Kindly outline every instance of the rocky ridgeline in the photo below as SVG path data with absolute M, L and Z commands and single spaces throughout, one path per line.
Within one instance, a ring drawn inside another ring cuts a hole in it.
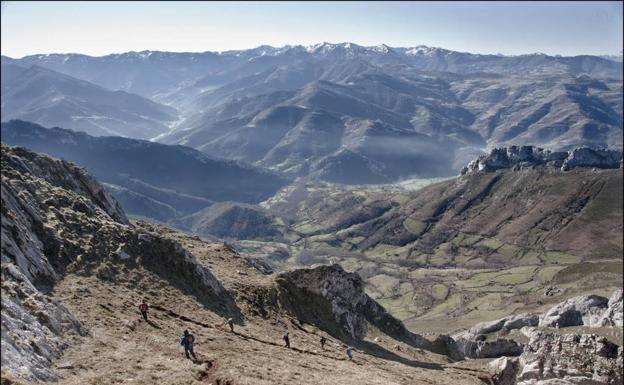
M 622 383 L 623 357 L 622 349 L 605 338 L 590 334 L 561 334 L 538 330 L 533 328 L 523 328 L 523 332 L 529 339 L 528 347 L 524 351 L 520 357 L 502 357 L 489 363 L 494 373 L 494 380 L 499 385 L 557 385 L 562 384 L 613 385 L 618 385 Z
M 277 298 L 282 308 L 296 315 L 299 319 L 322 328 L 338 338 L 356 341 L 361 340 L 367 335 L 369 324 L 381 329 L 386 334 L 396 339 L 415 347 L 433 350 L 433 345 L 423 337 L 410 332 L 405 327 L 402 322 L 392 316 L 380 305 L 366 294 L 364 290 L 364 282 L 358 274 L 346 272 L 339 264 L 321 265 L 279 273 L 276 279 L 278 286 Z
M 461 170 L 461 175 L 479 171 L 490 172 L 501 169 L 509 169 L 518 170 L 540 166 L 565 171 L 581 167 L 588 167 L 606 169 L 612 169 L 622 167 L 623 151 L 600 149 L 594 149 L 583 147 L 567 151 L 555 152 L 532 146 L 512 146 L 505 148 L 495 148 L 487 155 L 483 155 L 474 160 Z
M 2 368 L 15 376 L 29 380 L 53 381 L 60 377 L 50 369 L 53 358 L 58 358 L 69 344 L 88 332 L 67 308 L 50 294 L 53 287 L 66 273 L 75 272 L 95 275 L 102 279 L 115 280 L 116 271 L 120 263 L 131 269 L 138 263 L 165 277 L 182 289 L 211 294 L 216 297 L 223 292 L 223 288 L 210 271 L 197 263 L 194 257 L 177 242 L 142 229 L 131 226 L 120 206 L 95 179 L 78 166 L 21 148 L 2 145 L 2 188 L 1 192 L 2 222 L 2 300 Z M 191 282 L 192 287 L 182 287 L 187 282 Z
M 477 324 L 468 330 L 452 335 L 450 355 L 456 359 L 469 358 L 492 358 L 504 356 L 517 356 L 523 353 L 526 347 L 514 341 L 504 338 L 490 339 L 488 335 L 501 332 L 506 333 L 512 330 L 528 327 L 550 327 L 554 328 L 576 326 L 601 327 L 623 327 L 623 293 L 621 289 L 614 292 L 610 298 L 594 295 L 584 295 L 571 298 L 555 305 L 543 314 L 521 314 L 509 316 L 498 320 Z

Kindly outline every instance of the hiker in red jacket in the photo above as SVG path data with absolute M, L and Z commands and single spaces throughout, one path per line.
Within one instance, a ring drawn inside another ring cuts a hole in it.
M 139 309 L 143 317 L 146 322 L 148 321 L 147 314 L 148 310 L 148 306 L 145 300 L 144 299 L 140 305 L 139 304 Z

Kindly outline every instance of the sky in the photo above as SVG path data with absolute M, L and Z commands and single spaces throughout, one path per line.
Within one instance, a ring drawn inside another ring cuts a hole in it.
M 366 46 L 384 44 L 395 47 L 425 45 L 465 52 L 513 55 L 539 52 L 551 55 L 558 54 L 568 56 L 582 54 L 600 55 L 621 54 L 623 42 L 622 2 L 277 2 L 23 2 L 1 1 L 1 54 L 16 58 L 31 54 L 58 53 L 80 53 L 97 56 L 130 51 L 152 50 L 182 52 L 218 51 L 253 48 L 263 44 L 275 46 L 302 44 L 350 42 Z

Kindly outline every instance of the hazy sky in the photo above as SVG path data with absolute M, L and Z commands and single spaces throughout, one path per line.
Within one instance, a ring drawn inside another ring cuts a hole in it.
M 2 2 L 1 15 L 1 54 L 16 57 L 37 53 L 70 52 L 100 55 L 136 50 L 191 51 L 216 51 L 251 48 L 263 44 L 278 46 L 289 44 L 309 45 L 320 42 L 352 42 L 363 45 L 415 46 L 420 44 L 468 52 L 514 54 L 541 52 L 549 54 L 575 55 L 580 54 L 618 54 L 622 52 L 623 39 L 622 2 L 330 2 L 46 2 Z

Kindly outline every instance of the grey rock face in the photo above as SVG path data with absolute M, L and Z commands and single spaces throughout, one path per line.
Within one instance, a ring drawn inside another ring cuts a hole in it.
M 450 357 L 454 359 L 477 358 L 496 358 L 504 356 L 517 356 L 522 354 L 524 346 L 512 340 L 503 338 L 498 338 L 492 341 L 485 341 L 484 335 L 473 335 L 469 333 L 454 335 L 447 344 L 447 349 Z
M 590 334 L 566 334 L 562 335 L 535 330 L 526 331 L 530 339 L 528 347 L 520 357 L 520 364 L 522 368 L 517 377 L 518 385 L 559 384 L 613 385 L 622 383 L 622 348 L 610 342 L 605 338 Z
M 31 381 L 53 381 L 59 379 L 59 375 L 51 370 L 52 361 L 60 357 L 64 349 L 78 337 L 88 332 L 65 306 L 50 294 L 54 286 L 65 274 L 75 272 L 94 274 L 101 279 L 115 280 L 113 263 L 141 262 L 145 267 L 167 279 L 185 282 L 192 286 L 191 290 L 219 297 L 224 291 L 219 281 L 176 241 L 130 227 L 124 212 L 96 180 L 77 166 L 20 148 L 13 148 L 2 144 L 1 220 L 2 334 L 2 351 L 1 367 L 13 376 Z
M 557 326 L 562 327 L 583 325 L 590 326 L 597 326 L 601 319 L 603 314 L 608 306 L 608 302 L 607 298 L 595 295 L 585 295 L 571 298 L 554 306 L 545 313 L 540 316 L 539 326 L 544 327 L 553 327 Z
M 279 286 L 281 306 L 291 310 L 301 319 L 322 326 L 336 335 L 356 340 L 361 340 L 367 335 L 369 323 L 376 326 L 392 337 L 417 347 L 431 349 L 431 343 L 423 337 L 409 332 L 401 322 L 387 313 L 385 309 L 367 295 L 364 291 L 364 282 L 358 274 L 346 272 L 340 265 L 319 265 L 280 273 L 276 279 Z
M 497 359 L 492 361 L 488 365 L 489 369 L 494 373 L 493 378 L 495 384 L 500 385 L 515 385 L 517 373 L 519 369 L 519 359 L 516 357 L 501 357 Z
M 61 277 L 55 266 L 59 261 L 55 252 L 62 248 L 62 241 L 50 222 L 55 218 L 47 209 L 63 206 L 74 209 L 74 214 L 87 215 L 102 222 L 127 223 L 127 219 L 119 206 L 93 178 L 74 165 L 30 152 L 24 149 L 2 146 L 2 283 L 2 367 L 26 379 L 50 381 L 60 378 L 50 368 L 50 360 L 59 357 L 67 344 L 66 340 L 85 333 L 84 329 L 73 315 L 60 303 L 46 293 Z
M 527 326 L 537 326 L 539 317 L 537 315 L 529 314 L 519 314 L 489 322 L 479 323 L 467 331 L 455 334 L 451 337 L 454 342 L 450 344 L 451 348 L 449 349 L 453 357 L 457 359 L 468 358 L 491 358 L 505 356 L 517 356 L 522 353 L 523 345 L 507 339 L 500 338 L 493 341 L 484 341 L 487 334 L 498 332 L 502 329 L 510 330 L 517 329 Z
M 531 146 L 513 146 L 505 148 L 495 148 L 487 155 L 483 155 L 474 160 L 461 170 L 461 175 L 478 171 L 491 172 L 500 169 L 512 169 L 516 170 L 541 166 L 567 171 L 579 167 L 591 167 L 607 169 L 620 168 L 622 163 L 622 151 L 614 150 L 584 148 L 577 148 L 567 152 L 554 152 L 537 147 Z
M 300 269 L 279 274 L 278 279 L 282 286 L 288 288 L 293 287 L 299 289 L 304 293 L 316 295 L 328 301 L 330 314 L 343 333 L 356 340 L 360 340 L 366 336 L 368 329 L 368 324 L 364 316 L 357 311 L 363 307 L 369 299 L 365 293 L 362 279 L 357 274 L 345 272 L 339 265 L 325 265 L 312 268 Z
M 615 291 L 612 295 L 609 300 L 607 309 L 599 320 L 597 321 L 596 326 L 616 326 L 623 327 L 623 291 L 624 290 L 620 289 Z
M 601 149 L 599 150 L 595 150 L 588 148 L 577 148 L 568 152 L 568 155 L 564 161 L 562 167 L 563 171 L 578 167 L 616 168 L 620 167 L 622 163 L 622 152 L 618 151 Z

